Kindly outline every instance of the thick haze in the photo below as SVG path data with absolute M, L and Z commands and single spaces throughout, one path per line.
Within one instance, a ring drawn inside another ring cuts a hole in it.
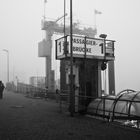
M 104 33 L 108 35 L 108 39 L 116 40 L 115 47 L 115 55 L 116 57 L 115 62 L 116 90 L 117 92 L 123 89 L 130 88 L 136 90 L 140 90 L 140 62 L 139 64 L 140 56 L 140 15 L 139 17 L 140 9 L 139 7 L 140 1 L 138 0 L 78 0 L 73 0 L 73 15 L 74 21 L 79 21 L 82 26 L 89 26 L 94 27 L 95 23 L 94 8 L 103 13 L 96 16 L 96 22 L 98 35 Z M 13 80 L 16 75 L 20 79 L 18 80 L 24 82 L 28 82 L 30 76 L 45 76 L 45 58 L 38 58 L 38 42 L 44 38 L 44 33 L 41 29 L 41 20 L 44 12 L 44 8 L 43 4 L 44 0 L 1 0 L 0 3 L 0 68 L 0 77 L 5 83 L 7 78 L 6 73 L 7 64 L 6 54 L 7 53 L 1 50 L 5 49 L 9 50 L 10 58 L 10 80 Z M 63 0 L 49 0 L 46 4 L 46 18 L 56 19 L 63 15 Z M 69 0 L 66 0 L 67 6 L 67 12 L 69 18 Z

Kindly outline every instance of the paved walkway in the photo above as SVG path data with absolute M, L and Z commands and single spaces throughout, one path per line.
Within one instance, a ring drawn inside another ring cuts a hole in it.
M 0 140 L 125 140 L 123 139 L 132 140 L 138 140 L 140 137 L 140 131 L 134 131 L 131 129 L 125 129 L 116 125 L 111 124 L 98 120 L 78 115 L 74 117 L 70 117 L 69 113 L 64 112 L 60 113 L 59 111 L 59 107 L 58 103 L 55 102 L 50 100 L 46 101 L 42 99 L 33 99 L 25 97 L 24 96 L 23 94 L 14 93 L 5 91 L 4 96 L 4 97 L 0 102 Z

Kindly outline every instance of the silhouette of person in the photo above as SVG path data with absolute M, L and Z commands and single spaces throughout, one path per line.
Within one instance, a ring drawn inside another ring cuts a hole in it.
M 47 99 L 48 95 L 48 87 L 46 87 L 45 90 L 45 101 Z
M 56 89 L 56 102 L 60 101 L 59 100 L 59 89 Z
M 2 81 L 0 81 L 0 99 L 4 98 L 3 97 L 3 91 L 5 87 Z

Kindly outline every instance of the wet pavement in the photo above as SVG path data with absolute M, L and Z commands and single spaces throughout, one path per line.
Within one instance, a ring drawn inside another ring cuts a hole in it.
M 4 96 L 2 100 L 0 100 L 0 140 L 125 140 L 123 139 L 132 140 L 136 140 L 140 139 L 140 130 L 131 129 L 123 127 L 110 123 L 105 122 L 101 120 L 90 118 L 86 116 L 76 115 L 74 117 L 70 117 L 70 114 L 65 110 L 60 113 L 59 104 L 53 100 L 49 100 L 28 98 L 23 94 L 9 92 L 5 91 Z

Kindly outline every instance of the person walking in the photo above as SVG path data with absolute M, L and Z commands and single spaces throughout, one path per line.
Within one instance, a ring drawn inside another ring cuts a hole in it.
M 48 96 L 48 87 L 46 87 L 45 90 L 45 100 L 47 100 Z
M 56 89 L 56 101 L 58 104 L 59 98 L 59 89 Z
M 0 81 L 0 99 L 4 98 L 3 97 L 3 91 L 5 87 L 2 81 Z

